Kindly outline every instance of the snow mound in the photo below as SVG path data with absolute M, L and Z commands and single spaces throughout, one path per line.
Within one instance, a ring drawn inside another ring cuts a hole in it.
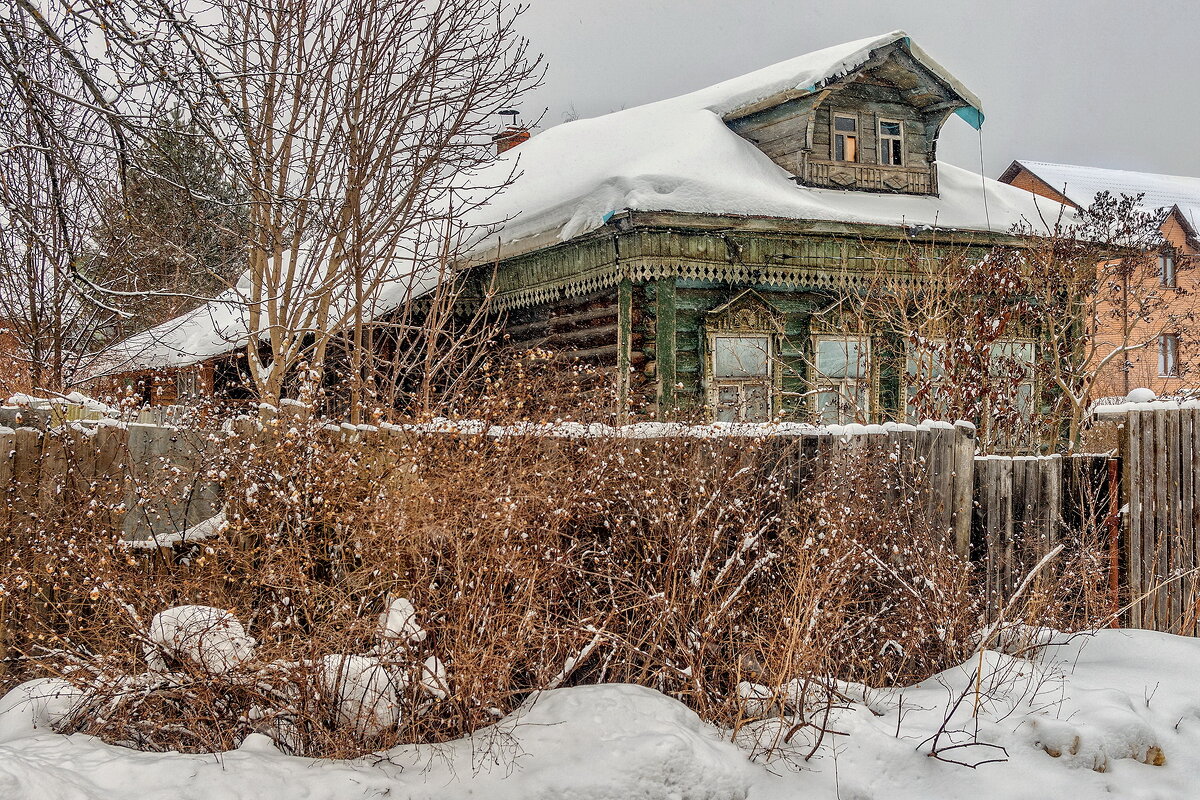
M 561 800 L 742 800 L 749 797 L 756 768 L 732 745 L 680 703 L 648 689 L 624 684 L 561 689 L 542 693 L 519 712 L 468 738 L 440 745 L 403 746 L 373 757 L 350 761 L 324 761 L 281 755 L 259 736 L 220 756 L 139 753 L 83 736 L 37 735 L 0 747 L 0 796 L 7 800 L 129 800 L 255 800 L 300 797 L 310 800 L 344 800 L 348 798 L 395 797 L 410 800 Z
M 52 678 L 42 678 L 28 681 L 18 685 L 0 699 L 0 743 L 53 730 L 61 720 L 69 714 L 83 695 L 82 691 L 64 680 Z
M 351 728 L 358 736 L 375 736 L 396 725 L 400 719 L 400 711 L 397 682 L 379 659 L 372 656 L 335 654 L 326 656 L 322 659 L 319 678 L 322 691 L 329 699 L 333 708 L 336 724 Z
M 379 634 L 383 639 L 403 640 L 414 644 L 424 641 L 428 633 L 423 629 L 417 620 L 416 610 L 412 603 L 406 598 L 393 598 L 389 603 L 387 610 L 379 618 Z
M 680 703 L 650 689 L 626 685 L 574 687 L 538 693 L 513 714 L 469 737 L 439 745 L 408 745 L 355 761 L 325 761 L 281 755 L 264 737 L 249 737 L 239 749 L 215 756 L 143 753 L 105 744 L 91 737 L 53 735 L 40 726 L 8 724 L 21 695 L 0 700 L 0 728 L 21 737 L 0 744 L 0 797 L 10 800 L 151 800 L 185 797 L 195 800 L 248 800 L 267 797 L 302 797 L 313 800 L 387 796 L 425 800 L 548 800 L 567 797 L 577 800 L 731 800 L 989 798 L 1193 798 L 1200 767 L 1200 688 L 1194 678 L 1200 640 L 1144 631 L 1103 630 L 1092 636 L 1065 637 L 1034 628 L 1016 631 L 1019 656 L 989 650 L 918 685 L 878 690 L 840 682 L 835 686 L 844 699 L 829 717 L 831 731 L 819 745 L 806 727 L 790 740 L 800 756 L 788 765 L 757 763 Z M 371 677 L 375 666 L 368 658 L 356 674 Z M 972 769 L 950 761 L 970 762 L 996 759 Z M 755 686 L 745 686 L 748 699 L 761 699 Z M 793 725 L 786 720 L 778 728 L 780 741 Z M 940 730 L 938 759 L 929 757 Z
M 149 643 L 144 649 L 147 665 L 153 671 L 166 671 L 169 667 L 168 658 L 186 662 L 215 674 L 224 674 L 254 657 L 256 640 L 247 635 L 240 622 L 230 612 L 206 606 L 186 605 L 168 609 L 155 615 L 148 630 Z

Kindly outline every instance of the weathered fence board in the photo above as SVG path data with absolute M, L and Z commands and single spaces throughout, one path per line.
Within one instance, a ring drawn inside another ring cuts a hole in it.
M 1200 455 L 1200 406 L 1193 402 L 1178 403 L 1160 402 L 1104 408 L 1101 418 L 1117 422 L 1123 467 L 1122 494 L 1122 526 L 1128 609 L 1127 621 L 1131 626 L 1197 636 L 1198 569 L 1200 565 L 1200 521 L 1197 517 L 1197 502 L 1200 498 L 1200 475 L 1196 474 Z

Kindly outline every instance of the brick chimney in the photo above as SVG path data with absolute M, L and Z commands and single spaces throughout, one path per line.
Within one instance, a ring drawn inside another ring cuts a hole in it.
M 498 156 L 516 147 L 529 139 L 531 135 L 528 129 L 513 125 L 505 128 L 492 136 L 492 140 L 496 146 L 496 152 Z

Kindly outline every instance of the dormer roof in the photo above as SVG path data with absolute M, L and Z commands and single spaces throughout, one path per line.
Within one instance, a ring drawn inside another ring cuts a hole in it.
M 979 98 L 922 49 L 902 29 L 890 33 L 815 51 L 714 86 L 704 91 L 732 90 L 730 98 L 713 106 L 727 122 L 794 100 L 813 95 L 836 85 L 850 76 L 865 69 L 878 69 L 902 88 L 912 92 L 911 100 L 918 107 L 943 101 L 942 97 L 922 90 L 929 81 L 937 82 L 956 102 L 956 113 L 975 128 L 980 128 L 984 120 L 983 106 Z M 889 63 L 879 55 L 893 45 L 910 57 L 912 66 Z M 760 88 L 755 92 L 744 91 L 740 85 L 757 84 Z M 748 98 L 753 94 L 761 95 L 753 99 Z

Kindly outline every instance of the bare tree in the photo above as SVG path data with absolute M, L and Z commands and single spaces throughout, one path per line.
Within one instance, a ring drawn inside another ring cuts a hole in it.
M 110 127 L 92 105 L 76 100 L 86 94 L 80 76 L 59 58 L 59 45 L 48 39 L 35 20 L 24 17 L 19 9 L 10 7 L 0 14 L 0 318 L 6 331 L 3 359 L 23 373 L 23 384 L 51 391 L 64 391 L 80 376 L 85 355 L 102 342 L 118 312 L 105 298 L 86 290 L 74 277 L 88 250 L 87 232 L 95 223 L 104 193 L 116 180 Z M 67 26 L 57 35 L 62 45 L 83 48 L 86 37 L 82 25 Z
M 538 82 L 542 68 L 513 26 L 523 8 L 500 0 L 450 0 L 438 3 L 378 0 L 271 0 L 267 2 L 139 0 L 58 4 L 45 16 L 26 0 L 17 0 L 18 9 L 62 58 L 92 78 L 64 96 L 98 113 L 115 130 L 113 151 L 122 167 L 134 151 L 128 142 L 154 132 L 165 108 L 178 108 L 191 128 L 226 162 L 237 196 L 244 198 L 248 237 L 243 277 L 222 299 L 240 306 L 248 334 L 244 356 L 260 398 L 274 403 L 299 379 L 311 391 L 320 385 L 335 342 L 346 358 L 353 409 L 361 408 L 378 351 L 372 331 L 391 325 L 391 336 L 429 338 L 426 321 L 402 312 L 381 323 L 380 316 L 422 294 L 460 291 L 460 282 L 442 279 L 481 233 L 465 220 L 508 181 L 486 186 L 473 185 L 473 172 L 490 158 L 491 116 Z M 88 30 L 87 44 L 64 37 L 60 30 L 77 27 Z
M 1077 225 L 1057 225 L 1052 235 L 1036 238 L 1036 244 L 1024 251 L 1031 313 L 1042 338 L 1043 355 L 1038 366 L 1045 382 L 1053 388 L 1048 416 L 1059 424 L 1072 447 L 1078 445 L 1088 409 L 1097 398 L 1094 393 L 1110 376 L 1126 374 L 1132 354 L 1155 345 L 1164 328 L 1192 338 L 1194 317 L 1190 311 L 1173 306 L 1160 281 L 1158 255 L 1164 244 L 1159 228 L 1163 213 L 1143 209 L 1140 196 L 1114 196 L 1104 191 L 1081 215 Z

